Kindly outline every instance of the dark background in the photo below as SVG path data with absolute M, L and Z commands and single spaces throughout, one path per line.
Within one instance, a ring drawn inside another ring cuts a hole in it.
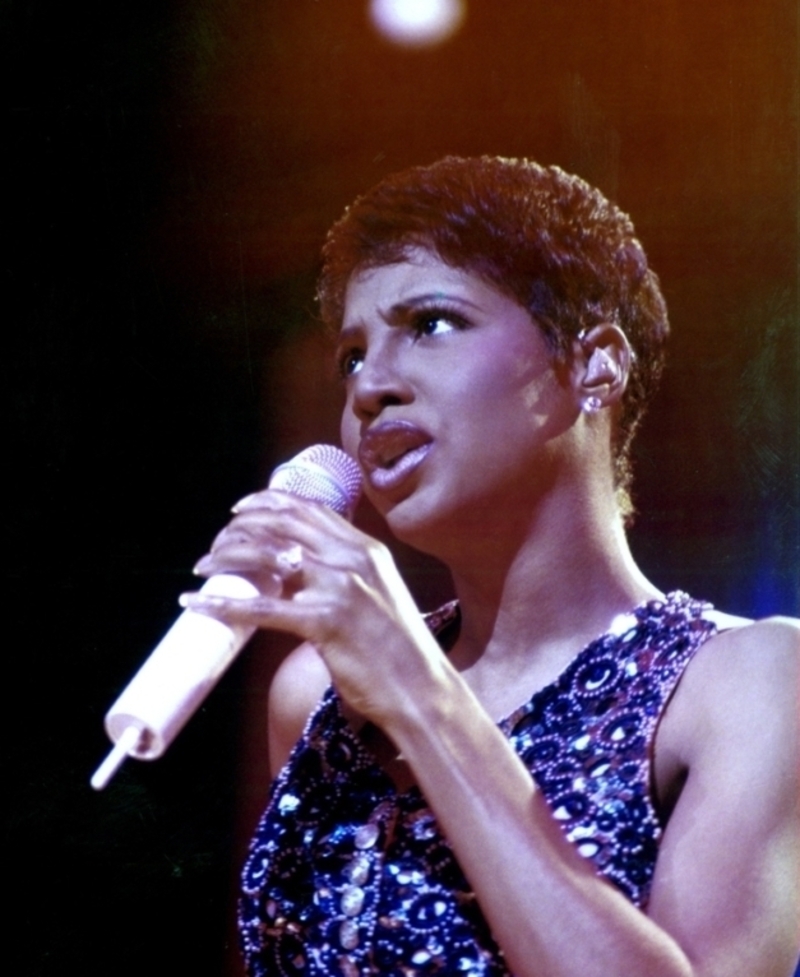
M 187 571 L 225 520 L 230 503 L 262 483 L 273 463 L 306 444 L 336 437 L 337 394 L 314 319 L 313 284 L 318 248 L 326 228 L 353 196 L 389 172 L 452 152 L 530 156 L 580 173 L 629 210 L 665 289 L 674 330 L 669 373 L 639 443 L 634 548 L 647 574 L 664 589 L 678 586 L 742 614 L 798 613 L 798 152 L 798 26 L 795 0 L 738 0 L 737 4 L 624 0 L 471 0 L 462 33 L 441 47 L 420 51 L 395 50 L 368 27 L 363 0 L 7 0 L 0 7 L 7 176 L 5 186 L 4 326 L 9 458 L 4 590 L 7 600 L 5 781 L 8 791 L 7 974 L 235 974 L 238 966 L 230 950 L 235 868 L 264 792 L 262 703 L 268 672 L 286 642 L 267 639 L 240 662 L 162 761 L 129 764 L 103 795 L 91 792 L 87 779 L 106 751 L 102 714 L 175 615 L 175 596 L 193 583 Z M 426 608 L 448 593 L 438 568 L 399 553 Z

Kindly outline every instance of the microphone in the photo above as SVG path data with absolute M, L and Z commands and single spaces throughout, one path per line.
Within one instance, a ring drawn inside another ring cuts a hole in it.
M 105 728 L 114 746 L 90 780 L 91 786 L 98 791 L 106 786 L 128 756 L 150 760 L 161 756 L 189 719 L 199 707 L 256 629 L 248 625 L 231 625 L 187 609 L 179 617 L 106 714 Z M 337 447 L 315 444 L 274 470 L 268 486 L 327 506 L 350 520 L 361 492 L 362 478 L 357 463 Z M 255 596 L 260 592 L 248 579 L 232 574 L 218 574 L 206 581 L 200 592 L 209 595 L 242 598 Z

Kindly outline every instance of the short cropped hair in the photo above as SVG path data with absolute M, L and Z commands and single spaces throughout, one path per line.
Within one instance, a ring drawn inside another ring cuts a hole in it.
M 483 156 L 478 158 L 451 157 L 392 175 L 356 200 L 327 234 L 318 291 L 322 320 L 336 329 L 341 324 L 347 283 L 355 272 L 398 262 L 417 246 L 430 249 L 446 263 L 480 275 L 526 308 L 549 342 L 554 358 L 565 362 L 580 332 L 607 321 L 623 329 L 635 355 L 612 445 L 615 483 L 623 514 L 630 515 L 630 444 L 663 369 L 664 343 L 669 330 L 666 307 L 656 275 L 650 268 L 629 216 L 583 180 L 554 166 L 544 167 L 532 161 Z

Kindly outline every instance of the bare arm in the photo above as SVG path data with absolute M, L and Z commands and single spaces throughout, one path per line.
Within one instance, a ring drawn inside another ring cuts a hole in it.
M 498 942 L 518 977 L 625 977 L 777 977 L 789 974 L 795 949 L 790 913 L 795 912 L 786 861 L 796 857 L 796 764 L 787 763 L 788 744 L 796 742 L 797 631 L 792 625 L 767 622 L 712 641 L 728 643 L 726 668 L 741 679 L 722 687 L 752 690 L 737 712 L 747 717 L 737 737 L 723 707 L 724 695 L 708 699 L 700 691 L 691 711 L 706 714 L 707 726 L 672 722 L 690 768 L 689 780 L 667 831 L 649 917 L 635 909 L 619 892 L 597 877 L 563 837 L 520 760 L 426 630 L 385 549 L 329 513 L 293 500 L 266 500 L 270 536 L 299 542 L 304 552 L 304 583 L 287 598 L 258 598 L 242 603 L 213 599 L 198 606 L 265 626 L 295 632 L 315 645 L 345 702 L 385 731 L 405 755 L 471 883 Z M 228 546 L 223 538 L 207 571 L 248 568 L 238 540 Z M 749 744 L 747 731 L 769 723 L 777 730 L 767 742 Z M 275 727 L 284 753 L 294 713 L 291 709 Z M 259 532 L 252 513 L 236 521 L 238 535 Z M 756 657 L 769 663 L 760 687 L 750 680 Z M 690 690 L 707 685 L 687 674 L 684 684 Z M 718 660 L 709 644 L 698 657 Z M 753 782 L 765 787 L 747 803 Z M 271 556 L 259 557 L 269 568 Z
M 798 695 L 800 688 L 800 627 L 790 620 L 773 619 L 720 635 L 693 662 L 665 723 L 665 734 L 671 736 L 688 759 L 689 776 L 662 843 L 649 910 L 651 917 L 679 940 L 700 974 L 716 977 L 789 974 L 797 961 L 800 888 L 800 851 Z
M 689 779 L 664 837 L 648 919 L 595 875 L 564 840 L 520 762 L 502 751 L 492 724 L 479 722 L 473 709 L 468 729 L 459 718 L 469 709 L 459 690 L 428 705 L 408 705 L 419 713 L 410 721 L 404 716 L 388 730 L 414 769 L 472 885 L 513 970 L 520 975 L 681 975 L 701 977 L 787 977 L 797 957 L 798 812 L 797 731 L 798 630 L 789 623 L 767 622 L 719 637 L 702 652 L 679 708 L 703 718 L 699 721 L 678 720 L 691 765 Z

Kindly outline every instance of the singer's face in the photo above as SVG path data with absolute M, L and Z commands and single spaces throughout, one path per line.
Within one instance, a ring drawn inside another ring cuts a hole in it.
M 366 493 L 400 539 L 445 558 L 459 534 L 496 532 L 508 521 L 529 523 L 538 500 L 556 475 L 559 437 L 575 420 L 575 408 L 563 367 L 555 366 L 544 336 L 523 307 L 480 276 L 446 264 L 429 251 L 419 249 L 404 261 L 355 274 L 348 285 L 338 359 L 347 395 L 342 424 L 343 446 L 359 459 L 366 475 Z

